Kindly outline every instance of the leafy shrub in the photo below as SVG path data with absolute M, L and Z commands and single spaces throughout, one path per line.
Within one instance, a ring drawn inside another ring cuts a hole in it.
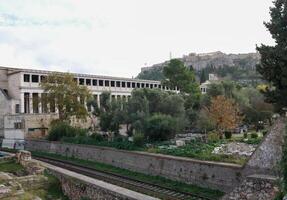
M 247 132 L 244 132 L 243 137 L 246 139 L 248 136 Z
M 251 134 L 251 138 L 256 139 L 254 138 L 258 138 L 258 133 L 256 132 L 252 132 Z
M 96 141 L 100 141 L 98 142 L 104 141 L 105 138 L 100 134 L 98 133 L 93 133 L 90 137 L 96 140 Z
M 48 140 L 53 141 L 59 141 L 61 138 L 66 137 L 72 137 L 76 136 L 76 129 L 71 126 L 66 122 L 58 122 L 53 124 L 49 132 L 48 139 Z
M 156 114 L 151 117 L 147 119 L 144 133 L 146 138 L 152 141 L 164 141 L 174 137 L 176 129 L 176 122 L 174 118 L 168 115 L 158 114 Z
M 136 133 L 133 137 L 133 141 L 134 145 L 141 147 L 143 146 L 145 141 L 144 134 L 140 133 Z
M 230 131 L 226 131 L 224 132 L 225 136 L 226 139 L 231 139 L 232 135 L 232 132 Z
M 214 132 L 209 132 L 208 135 L 208 142 L 216 142 L 220 140 L 220 137 L 218 133 Z
M 64 137 L 73 137 L 77 136 L 86 137 L 87 135 L 87 131 L 86 129 L 76 128 L 72 127 L 69 123 L 62 121 L 54 121 L 56 122 L 52 123 L 51 128 L 48 135 L 47 139 L 51 141 L 59 141 Z

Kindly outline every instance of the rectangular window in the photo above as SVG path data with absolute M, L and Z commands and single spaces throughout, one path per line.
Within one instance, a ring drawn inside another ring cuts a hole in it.
M 23 128 L 23 123 L 21 122 L 15 122 L 14 125 L 14 129 L 23 129 L 24 127 Z
M 15 107 L 15 113 L 20 113 L 20 104 L 16 104 Z
M 99 86 L 103 86 L 103 80 L 99 80 Z
M 79 85 L 84 85 L 85 81 L 84 78 L 79 78 Z
M 105 86 L 108 87 L 109 87 L 109 81 L 107 80 L 105 80 Z
M 121 87 L 120 81 L 116 81 L 116 87 Z
M 150 84 L 150 88 L 153 88 L 153 84 Z
M 30 74 L 24 74 L 24 82 L 30 82 Z
M 129 82 L 127 82 L 127 88 L 130 88 L 131 87 L 131 83 Z
M 149 84 L 147 82 L 146 87 L 147 88 L 149 88 Z
M 135 84 L 136 83 L 132 82 L 132 88 L 135 88 Z
M 122 87 L 125 88 L 126 86 L 126 82 L 122 82 Z
M 39 81 L 39 75 L 32 75 L 32 82 L 34 83 L 38 83 Z
M 144 88 L 145 86 L 145 84 L 143 83 L 141 83 L 141 88 Z
M 115 87 L 115 81 L 111 81 L 111 87 Z
M 137 88 L 140 88 L 140 83 L 137 83 Z
M 46 76 L 42 75 L 40 77 L 40 81 L 43 82 L 46 80 Z
M 91 79 L 86 79 L 86 85 L 89 86 L 91 85 Z
M 93 79 L 93 86 L 97 86 L 97 80 L 95 79 Z

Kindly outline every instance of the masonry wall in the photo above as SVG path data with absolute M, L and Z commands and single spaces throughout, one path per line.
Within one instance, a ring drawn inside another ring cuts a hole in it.
M 4 136 L 4 115 L 8 113 L 9 111 L 9 105 L 8 107 L 9 102 L 2 92 L 0 90 L 0 138 Z
M 155 198 L 142 194 L 123 188 L 101 181 L 70 172 L 66 172 L 66 170 L 58 170 L 55 168 L 49 167 L 49 172 L 58 178 L 61 183 L 62 189 L 64 193 L 69 199 L 74 200 L 81 200 L 85 198 L 87 199 L 94 200 L 103 199 L 103 200 L 107 199 L 107 200 L 111 199 L 122 200 L 160 200 Z
M 243 173 L 246 175 L 256 174 L 275 175 L 278 173 L 279 163 L 282 157 L 282 146 L 284 141 L 285 125 L 286 121 L 284 118 L 281 118 L 277 119 L 267 135 L 264 138 L 261 143 L 246 164 Z
M 26 149 L 32 151 L 40 151 L 60 154 L 67 156 L 72 156 L 78 158 L 109 164 L 118 167 L 147 174 L 158 175 L 171 179 L 212 188 L 221 190 L 227 192 L 231 190 L 240 182 L 242 169 L 240 165 L 212 162 L 195 160 L 187 158 L 183 158 L 165 155 L 147 153 L 143 152 L 133 152 L 103 147 L 98 147 L 86 145 L 81 145 L 67 144 L 56 142 L 51 142 L 35 140 L 28 140 L 27 142 Z

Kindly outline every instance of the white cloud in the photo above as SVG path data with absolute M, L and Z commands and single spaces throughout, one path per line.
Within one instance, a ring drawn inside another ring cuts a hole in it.
M 168 59 L 170 50 L 175 57 L 192 52 L 205 52 L 219 50 L 227 52 L 244 52 L 255 51 L 255 44 L 262 43 L 272 43 L 272 40 L 262 24 L 263 20 L 269 20 L 268 9 L 272 0 L 265 1 L 259 0 L 246 0 L 236 1 L 224 0 L 216 1 L 210 0 L 206 1 L 184 0 L 179 1 L 171 0 L 121 0 L 108 0 L 104 1 L 96 0 L 0 0 L 0 65 L 19 66 L 57 70 L 131 77 L 137 74 L 145 63 L 152 64 Z

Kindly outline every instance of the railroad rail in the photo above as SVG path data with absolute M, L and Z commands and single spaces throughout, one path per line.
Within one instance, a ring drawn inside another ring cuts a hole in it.
M 65 169 L 97 179 L 135 191 L 142 193 L 159 198 L 165 200 L 212 200 L 211 198 L 198 195 L 187 192 L 183 192 L 159 185 L 138 180 L 128 177 L 113 173 L 99 170 L 89 167 L 74 163 L 74 162 L 52 158 L 49 158 L 45 156 L 38 156 L 32 155 L 33 158 Z

